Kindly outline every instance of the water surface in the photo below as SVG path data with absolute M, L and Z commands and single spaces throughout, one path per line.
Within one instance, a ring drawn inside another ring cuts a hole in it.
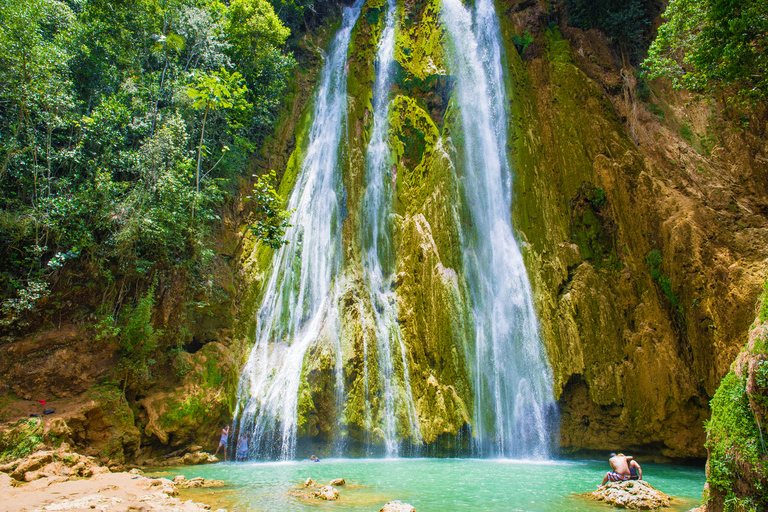
M 388 501 L 399 500 L 409 503 L 419 512 L 471 511 L 581 512 L 614 510 L 604 504 L 585 499 L 577 495 L 595 490 L 608 468 L 608 461 L 542 461 L 459 459 L 325 459 L 316 464 L 310 461 L 225 463 L 212 465 L 175 468 L 161 476 L 172 477 L 178 474 L 223 480 L 230 484 L 225 488 L 185 492 L 181 498 L 199 500 L 211 504 L 214 510 L 219 507 L 241 512 L 270 511 L 304 512 L 309 511 L 376 511 Z M 672 511 L 685 511 L 700 505 L 705 478 L 703 468 L 643 463 L 644 477 L 656 488 L 676 498 Z M 301 497 L 301 484 L 308 477 L 322 484 L 339 477 L 345 478 L 348 486 L 339 488 L 342 498 L 334 503 Z

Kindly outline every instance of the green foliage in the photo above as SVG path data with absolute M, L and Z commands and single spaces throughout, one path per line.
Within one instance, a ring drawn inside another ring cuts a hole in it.
M 691 142 L 693 138 L 693 133 L 689 125 L 688 124 L 684 124 L 680 129 L 680 134 L 685 141 Z
M 305 16 L 309 13 L 316 13 L 314 0 L 270 0 L 271 5 L 279 18 L 286 27 L 293 33 L 297 32 L 305 23 Z
M 768 98 L 768 59 L 765 54 L 768 43 L 768 0 L 672 0 L 663 15 L 666 21 L 659 29 L 657 37 L 650 47 L 648 57 L 644 63 L 652 77 L 666 76 L 671 78 L 675 87 L 700 91 L 734 87 L 741 101 L 759 101 Z
M 637 95 L 641 101 L 647 101 L 650 97 L 651 93 L 651 89 L 648 83 L 647 76 L 647 72 L 638 71 L 633 69 L 633 73 L 636 79 L 636 89 Z
M 282 206 L 283 202 L 273 186 L 276 180 L 276 174 L 273 170 L 258 177 L 253 189 L 253 195 L 247 198 L 253 200 L 253 213 L 255 217 L 255 222 L 248 226 L 253 233 L 262 243 L 276 250 L 289 242 L 283 239 L 286 229 L 290 226 L 289 221 L 292 211 L 286 211 Z
M 514 34 L 511 39 L 513 44 L 517 50 L 520 55 L 524 54 L 524 53 L 528 46 L 534 42 L 534 40 L 532 36 L 527 29 L 523 34 Z
M 628 50 L 632 58 L 637 58 L 651 22 L 652 14 L 643 0 L 565 0 L 568 12 L 568 17 L 571 25 L 585 29 L 598 28 L 615 41 L 624 49 Z
M 185 422 L 185 418 L 203 418 L 211 415 L 215 412 L 215 405 L 208 402 L 204 401 L 202 395 L 197 394 L 185 397 L 179 402 L 173 402 L 166 413 L 161 416 L 161 424 L 165 427 L 182 424 Z
M 139 301 L 135 308 L 127 307 L 123 314 L 125 318 L 125 325 L 120 333 L 120 354 L 122 358 L 121 364 L 126 370 L 127 374 L 137 381 L 144 381 L 150 378 L 151 367 L 157 362 L 153 357 L 158 345 L 158 341 L 163 332 L 153 328 L 151 320 L 154 303 L 154 286 L 152 286 Z
M 651 277 L 661 289 L 664 294 L 669 300 L 683 326 L 685 323 L 685 317 L 682 304 L 673 291 L 671 280 L 662 273 L 661 268 L 662 259 L 660 251 L 656 249 L 652 249 L 645 257 L 646 264 L 649 268 Z
M 652 103 L 648 105 L 648 110 L 655 115 L 661 120 L 663 121 L 665 119 L 665 115 L 664 111 L 659 104 L 655 103 Z
M 0 432 L 0 463 L 24 457 L 32 453 L 39 448 L 43 441 L 43 424 L 41 420 L 36 418 L 20 420 L 12 428 L 7 431 Z
M 768 279 L 763 284 L 763 290 L 759 297 L 760 303 L 760 308 L 758 316 L 759 320 L 764 323 L 768 321 Z
M 218 223 L 220 210 L 237 190 L 248 159 L 269 129 L 294 61 L 281 50 L 288 33 L 266 0 L 236 0 L 229 4 L 213 0 L 93 0 L 78 2 L 20 0 L 0 3 L 0 246 L 0 327 L 16 329 L 32 322 L 38 305 L 46 302 L 59 277 L 75 270 L 87 283 L 102 283 L 108 288 L 117 281 L 121 290 L 145 290 L 148 277 L 187 272 L 191 283 L 205 282 L 194 278 L 208 273 L 212 255 L 211 236 Z M 114 290 L 105 300 L 116 300 L 115 310 L 99 318 L 115 319 L 125 292 Z
M 706 445 L 709 455 L 708 483 L 711 489 L 724 496 L 727 510 L 764 510 L 768 503 L 768 489 L 758 489 L 750 496 L 738 496 L 736 482 L 743 482 L 745 478 L 745 471 L 751 471 L 750 480 L 763 480 L 768 477 L 763 461 L 765 450 L 761 440 L 762 434 L 751 409 L 746 391 L 746 380 L 737 376 L 732 369 L 721 383 L 711 402 L 712 416 L 707 425 L 707 440 Z

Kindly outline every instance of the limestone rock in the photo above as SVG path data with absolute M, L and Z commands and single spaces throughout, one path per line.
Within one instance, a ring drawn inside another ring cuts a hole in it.
M 649 510 L 657 509 L 670 506 L 670 496 L 667 495 L 656 489 L 644 480 L 630 481 L 620 482 L 611 482 L 599 488 L 589 495 L 593 498 L 621 508 Z
M 4 473 L 9 473 L 11 478 L 19 482 L 29 482 L 44 477 L 53 477 L 62 476 L 67 478 L 88 477 L 102 473 L 108 473 L 110 469 L 98 465 L 93 457 L 88 457 L 72 452 L 64 451 L 69 448 L 65 445 L 65 450 L 44 450 L 36 452 L 25 458 L 14 461 L 4 465 L 0 469 Z
M 313 493 L 316 498 L 329 501 L 340 499 L 340 495 L 337 489 L 334 488 L 328 485 L 321 488 L 317 491 Z
M 304 482 L 303 486 L 306 487 L 310 487 L 315 485 L 315 482 L 311 479 L 313 478 L 307 478 Z
M 174 476 L 173 483 L 179 488 L 204 488 L 221 487 L 227 484 L 223 481 L 211 479 L 207 480 L 201 477 L 197 477 L 187 480 L 183 475 Z
M 392 501 L 385 504 L 378 512 L 416 512 L 416 509 L 411 505 L 403 502 L 399 501 Z
M 147 466 L 160 467 L 175 466 L 190 465 L 209 464 L 218 462 L 220 460 L 207 452 L 199 451 L 187 453 L 182 456 L 177 456 L 166 458 L 150 459 L 143 461 L 143 464 Z
M 215 462 L 215 460 L 203 459 L 202 462 L 194 458 L 194 453 L 203 453 L 195 447 L 199 444 L 213 450 L 217 445 L 221 430 L 220 423 L 229 414 L 226 397 L 219 388 L 207 386 L 206 381 L 211 370 L 225 376 L 232 365 L 231 353 L 227 347 L 215 341 L 205 344 L 200 350 L 189 356 L 188 364 L 191 369 L 184 378 L 183 385 L 169 392 L 162 390 L 154 390 L 139 402 L 147 415 L 145 433 L 147 437 L 154 438 L 162 444 L 175 449 L 188 446 L 189 462 L 180 462 L 184 465 Z M 179 409 L 191 400 L 211 413 L 199 415 L 178 415 Z
M 331 486 L 342 486 L 346 485 L 346 482 L 344 478 L 338 478 L 331 480 L 328 485 Z

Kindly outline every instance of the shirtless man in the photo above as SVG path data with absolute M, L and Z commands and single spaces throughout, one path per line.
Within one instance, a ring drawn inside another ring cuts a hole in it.
M 617 482 L 628 480 L 631 478 L 631 473 L 629 467 L 633 457 L 631 456 L 626 456 L 622 453 L 616 454 L 612 452 L 609 462 L 612 468 L 612 471 L 607 472 L 603 480 L 601 485 L 605 485 L 608 481 Z

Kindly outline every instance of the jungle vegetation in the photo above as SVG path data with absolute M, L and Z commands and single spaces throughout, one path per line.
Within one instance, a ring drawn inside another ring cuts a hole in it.
M 36 307 L 43 303 L 51 313 L 68 298 L 59 288 L 84 286 L 103 297 L 98 317 L 101 327 L 118 330 L 122 311 L 141 306 L 143 296 L 164 278 L 183 271 L 197 296 L 206 296 L 215 235 L 224 209 L 238 200 L 241 189 L 251 183 L 249 160 L 271 128 L 295 60 L 284 46 L 290 32 L 265 0 L 27 0 L 0 3 L 0 246 L 0 330 L 23 329 Z M 260 180 L 254 192 L 254 233 L 270 246 L 280 246 L 288 219 L 270 181 Z M 295 7 L 294 18 L 304 12 Z

